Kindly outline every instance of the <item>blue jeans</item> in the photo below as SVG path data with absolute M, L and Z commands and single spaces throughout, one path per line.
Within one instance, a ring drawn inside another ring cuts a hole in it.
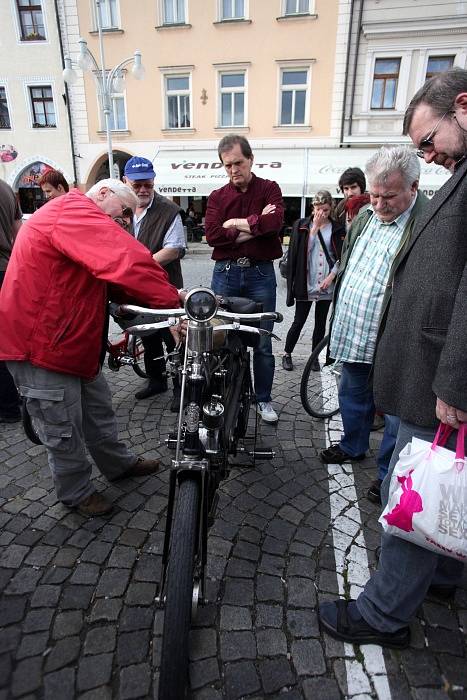
M 368 451 L 370 434 L 375 412 L 372 385 L 370 379 L 371 365 L 366 363 L 347 363 L 343 363 L 341 379 L 339 387 L 339 404 L 344 430 L 340 443 L 341 449 L 353 458 Z M 378 472 L 378 478 L 383 480 L 387 472 L 396 441 L 399 424 L 399 420 L 396 416 L 385 415 L 385 428 L 377 460 Z
M 276 301 L 276 281 L 273 262 L 262 262 L 248 268 L 241 267 L 228 261 L 217 261 L 214 267 L 211 287 L 215 293 L 224 296 L 239 296 L 249 298 L 263 305 L 263 311 L 275 311 Z M 267 336 L 261 336 L 254 351 L 253 370 L 255 391 L 257 402 L 271 402 L 271 391 L 274 377 L 275 361 L 272 352 L 271 338 Z M 261 327 L 273 331 L 273 322 L 261 322 Z
M 397 537 L 383 533 L 381 544 L 381 552 L 377 570 L 367 584 L 357 600 L 358 611 L 370 625 L 383 632 L 393 632 L 408 625 L 423 601 L 430 585 L 456 585 L 461 581 L 463 570 L 463 563 L 427 550 Z M 414 436 L 431 442 L 434 438 L 435 429 L 421 427 L 401 421 L 396 444 L 390 464 L 388 473 L 383 483 L 381 491 L 383 506 L 387 504 L 391 476 L 401 451 Z M 448 449 L 455 449 L 456 433 L 447 442 Z

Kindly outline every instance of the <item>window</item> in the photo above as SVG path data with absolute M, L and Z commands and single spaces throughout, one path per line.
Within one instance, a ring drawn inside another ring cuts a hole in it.
M 31 101 L 33 128 L 56 127 L 56 121 L 52 90 L 51 86 L 31 86 L 29 89 Z
M 8 107 L 8 105 L 5 87 L 0 86 L 0 129 L 10 129 L 11 125 Z
M 245 19 L 245 0 L 221 0 L 221 21 L 231 20 L 236 19 Z
M 306 102 L 308 78 L 308 70 L 304 69 L 298 69 L 296 70 L 282 70 L 281 75 L 281 92 L 280 125 L 305 125 Z
M 37 0 L 16 0 L 20 26 L 21 40 L 26 41 L 45 40 L 45 29 L 41 2 Z
M 284 15 L 305 14 L 310 14 L 310 0 L 285 0 Z
M 245 72 L 239 72 L 235 73 L 229 72 L 220 74 L 220 116 L 219 123 L 221 127 L 241 126 L 245 126 Z
M 114 29 L 119 27 L 119 17 L 117 0 L 101 0 L 99 4 L 99 9 L 93 4 L 95 14 L 100 10 L 100 21 L 102 29 Z M 95 23 L 97 28 L 97 18 Z
M 113 94 L 111 97 L 111 102 L 110 125 L 111 130 L 127 130 L 127 125 L 125 103 L 125 99 L 124 95 Z
M 190 79 L 188 75 L 173 75 L 165 77 L 166 97 L 166 118 L 167 128 L 172 129 L 187 128 L 191 127 L 190 106 Z
M 163 0 L 163 24 L 165 25 L 170 24 L 183 24 L 186 22 L 185 15 L 185 0 Z
M 371 109 L 395 109 L 401 59 L 399 58 L 380 58 L 375 60 L 371 101 Z
M 453 67 L 454 63 L 455 55 L 449 56 L 430 56 L 428 59 L 426 74 L 425 79 L 427 80 L 435 75 L 439 73 L 447 70 Z

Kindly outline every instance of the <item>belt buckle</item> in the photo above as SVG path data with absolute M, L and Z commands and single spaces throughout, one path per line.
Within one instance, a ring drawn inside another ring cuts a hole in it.
M 243 267 L 247 268 L 251 266 L 251 263 L 249 258 L 245 257 L 241 257 L 236 260 L 236 262 L 239 267 Z

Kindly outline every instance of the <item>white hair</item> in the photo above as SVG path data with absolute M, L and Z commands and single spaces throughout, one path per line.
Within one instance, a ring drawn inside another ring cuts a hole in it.
M 94 200 L 102 188 L 107 188 L 116 194 L 125 206 L 130 208 L 134 211 L 138 204 L 138 199 L 135 193 L 130 187 L 119 180 L 114 178 L 108 178 L 99 181 L 92 186 L 86 193 L 87 196 Z
M 419 181 L 421 168 L 420 167 L 420 160 L 413 149 L 408 146 L 383 146 L 368 160 L 365 167 L 365 171 L 369 182 L 373 184 L 381 184 L 385 182 L 389 176 L 396 172 L 400 172 L 404 180 L 405 186 L 410 187 L 415 181 Z

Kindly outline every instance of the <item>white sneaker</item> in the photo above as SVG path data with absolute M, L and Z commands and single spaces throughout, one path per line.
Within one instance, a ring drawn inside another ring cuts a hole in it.
M 273 407 L 271 402 L 257 402 L 257 411 L 261 416 L 264 421 L 268 423 L 278 423 L 278 416 Z

